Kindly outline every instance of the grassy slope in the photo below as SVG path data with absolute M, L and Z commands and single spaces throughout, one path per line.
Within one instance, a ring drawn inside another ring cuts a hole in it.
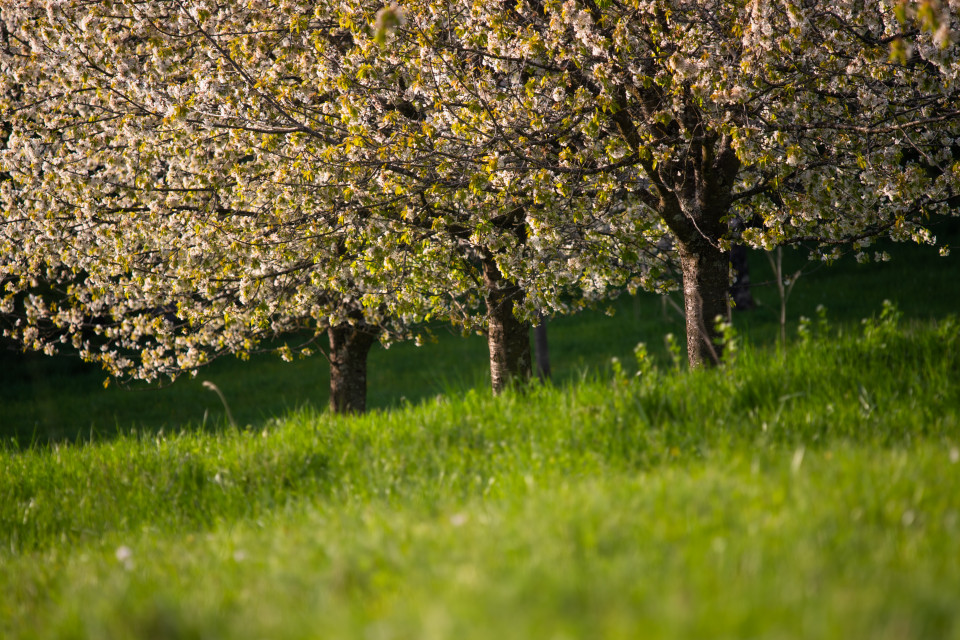
M 724 370 L 692 373 L 646 369 L 644 373 L 492 399 L 477 391 L 350 421 L 306 410 L 252 430 L 125 436 L 98 444 L 0 452 L 0 636 L 18 638 L 382 637 L 386 638 L 677 637 L 960 638 L 960 547 L 960 328 L 956 320 L 903 326 L 889 309 L 883 318 L 835 337 L 822 326 L 786 360 L 746 348 Z
M 94 426 L 99 436 L 90 444 L 31 449 L 0 447 L 0 638 L 379 637 L 783 637 L 960 638 L 955 594 L 960 592 L 960 354 L 957 324 L 942 321 L 960 298 L 957 256 L 942 259 L 907 246 L 892 263 L 815 270 L 801 279 L 789 303 L 792 336 L 798 319 L 824 303 L 842 338 L 791 345 L 788 360 L 747 348 L 723 371 L 690 374 L 666 369 L 632 378 L 592 374 L 617 354 L 632 375 L 631 350 L 644 339 L 664 368 L 663 333 L 683 333 L 677 319 L 653 297 L 623 298 L 611 319 L 596 311 L 551 322 L 551 349 L 560 389 L 541 389 L 493 402 L 484 390 L 485 344 L 438 332 L 438 344 L 376 351 L 371 358 L 371 405 L 403 408 L 354 420 L 335 419 L 311 408 L 325 403 L 323 362 L 225 361 L 164 391 L 103 391 L 99 372 L 43 360 L 22 360 L 0 372 L 0 437 L 70 439 Z M 778 304 L 762 254 L 752 260 L 759 310 L 735 316 L 741 336 L 764 346 L 776 339 Z M 245 430 L 225 429 L 217 396 L 199 387 L 203 378 L 220 384 Z M 875 315 L 885 297 L 897 301 L 909 330 L 900 331 L 892 317 L 860 327 L 859 318 Z M 906 322 L 918 318 L 942 318 L 937 325 Z M 792 271 L 804 262 L 797 254 L 787 256 Z

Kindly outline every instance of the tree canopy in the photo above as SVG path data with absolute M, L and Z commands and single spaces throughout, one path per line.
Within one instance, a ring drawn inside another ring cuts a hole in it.
M 2 6 L 0 112 L 5 147 L 0 158 L 0 268 L 4 311 L 22 316 L 10 332 L 32 348 L 52 351 L 64 340 L 114 373 L 150 378 L 196 368 L 222 352 L 247 353 L 266 337 L 299 328 L 370 327 L 370 334 L 396 336 L 409 324 L 436 317 L 489 332 L 495 388 L 529 372 L 528 322 L 539 312 L 556 313 L 623 288 L 684 289 L 690 364 L 715 362 L 714 319 L 726 313 L 731 242 L 765 248 L 801 242 L 827 260 L 849 244 L 865 259 L 875 236 L 934 243 L 928 223 L 955 205 L 960 181 L 960 95 L 956 12 L 939 3 L 773 0 L 525 0 L 503 3 L 304 1 L 35 2 Z

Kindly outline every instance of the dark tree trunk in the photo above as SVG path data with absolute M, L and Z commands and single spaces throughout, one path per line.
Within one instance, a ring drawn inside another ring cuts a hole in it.
M 367 383 L 366 379 L 368 354 L 377 337 L 375 328 L 359 323 L 355 325 L 344 324 L 328 328 L 328 335 L 330 346 L 329 358 L 330 364 L 330 398 L 329 405 L 331 412 L 339 414 L 362 413 L 366 410 Z
M 716 317 L 728 318 L 729 256 L 706 239 L 700 238 L 688 243 L 679 243 L 679 249 L 683 278 L 688 356 L 690 367 L 718 364 L 721 354 L 721 345 L 717 344 Z
M 514 306 L 522 302 L 524 293 L 520 287 L 504 279 L 492 258 L 485 258 L 483 262 L 488 328 L 488 341 L 491 381 L 494 394 L 499 394 L 513 382 L 529 380 L 531 374 L 530 323 L 518 321 L 514 313 Z
M 684 299 L 689 366 L 698 367 L 720 364 L 722 345 L 718 344 L 717 318 L 729 319 L 730 253 L 721 249 L 721 241 L 730 235 L 727 219 L 730 210 L 732 190 L 740 164 L 729 137 L 706 136 L 694 145 L 681 172 L 680 190 L 665 192 L 673 198 L 664 198 L 664 220 L 675 234 L 683 275 Z M 693 113 L 692 123 L 698 119 Z
M 550 379 L 551 374 L 547 328 L 547 322 L 542 313 L 539 314 L 538 323 L 534 328 L 534 338 L 536 369 L 537 375 L 542 382 Z
M 733 195 L 741 165 L 732 136 L 719 130 L 710 124 L 693 98 L 686 97 L 684 107 L 674 112 L 674 121 L 648 124 L 649 114 L 663 103 L 662 87 L 652 86 L 620 94 L 610 116 L 624 140 L 633 150 L 650 183 L 649 188 L 636 192 L 646 205 L 656 211 L 675 237 L 680 256 L 683 278 L 689 364 L 695 367 L 719 363 L 720 348 L 714 345 L 716 315 L 728 317 L 729 256 L 719 248 L 723 239 L 731 237 L 728 221 L 732 203 L 745 194 Z M 660 144 L 673 148 L 677 153 L 669 159 L 656 161 L 648 149 Z

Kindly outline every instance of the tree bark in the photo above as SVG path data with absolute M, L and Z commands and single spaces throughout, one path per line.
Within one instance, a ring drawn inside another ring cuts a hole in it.
M 716 319 L 718 315 L 727 318 L 729 313 L 728 299 L 729 281 L 729 255 L 705 239 L 699 238 L 691 242 L 678 244 L 683 278 L 688 356 L 689 366 L 694 367 L 719 364 L 723 346 L 717 343 Z
M 367 356 L 377 338 L 375 329 L 362 323 L 356 325 L 344 324 L 328 328 L 330 373 L 330 396 L 329 403 L 330 411 L 337 414 L 362 413 L 366 410 L 367 375 Z
M 520 287 L 504 279 L 493 258 L 483 258 L 483 271 L 486 291 L 485 298 L 487 308 L 488 336 L 491 382 L 494 394 L 498 395 L 513 382 L 524 382 L 531 376 L 530 323 L 519 321 L 514 313 L 515 306 L 523 300 L 523 292 Z

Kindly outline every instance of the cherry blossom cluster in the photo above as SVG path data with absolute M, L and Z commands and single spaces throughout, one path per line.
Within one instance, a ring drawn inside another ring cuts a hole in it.
M 52 352 L 67 343 L 114 374 L 154 379 L 196 369 L 224 353 L 246 354 L 277 335 L 359 321 L 385 328 L 385 340 L 404 336 L 415 323 L 441 318 L 469 330 L 483 330 L 491 267 L 517 290 L 515 314 L 564 313 L 627 288 L 661 291 L 685 284 L 688 316 L 712 318 L 716 278 L 696 276 L 699 263 L 739 242 L 762 248 L 804 243 L 826 260 L 851 243 L 862 257 L 875 236 L 934 243 L 928 221 L 956 212 L 960 181 L 960 67 L 956 2 L 752 0 L 520 0 L 514 3 L 422 1 L 414 2 L 263 0 L 27 0 L 0 8 L 0 312 L 13 319 L 4 330 L 34 349 Z

